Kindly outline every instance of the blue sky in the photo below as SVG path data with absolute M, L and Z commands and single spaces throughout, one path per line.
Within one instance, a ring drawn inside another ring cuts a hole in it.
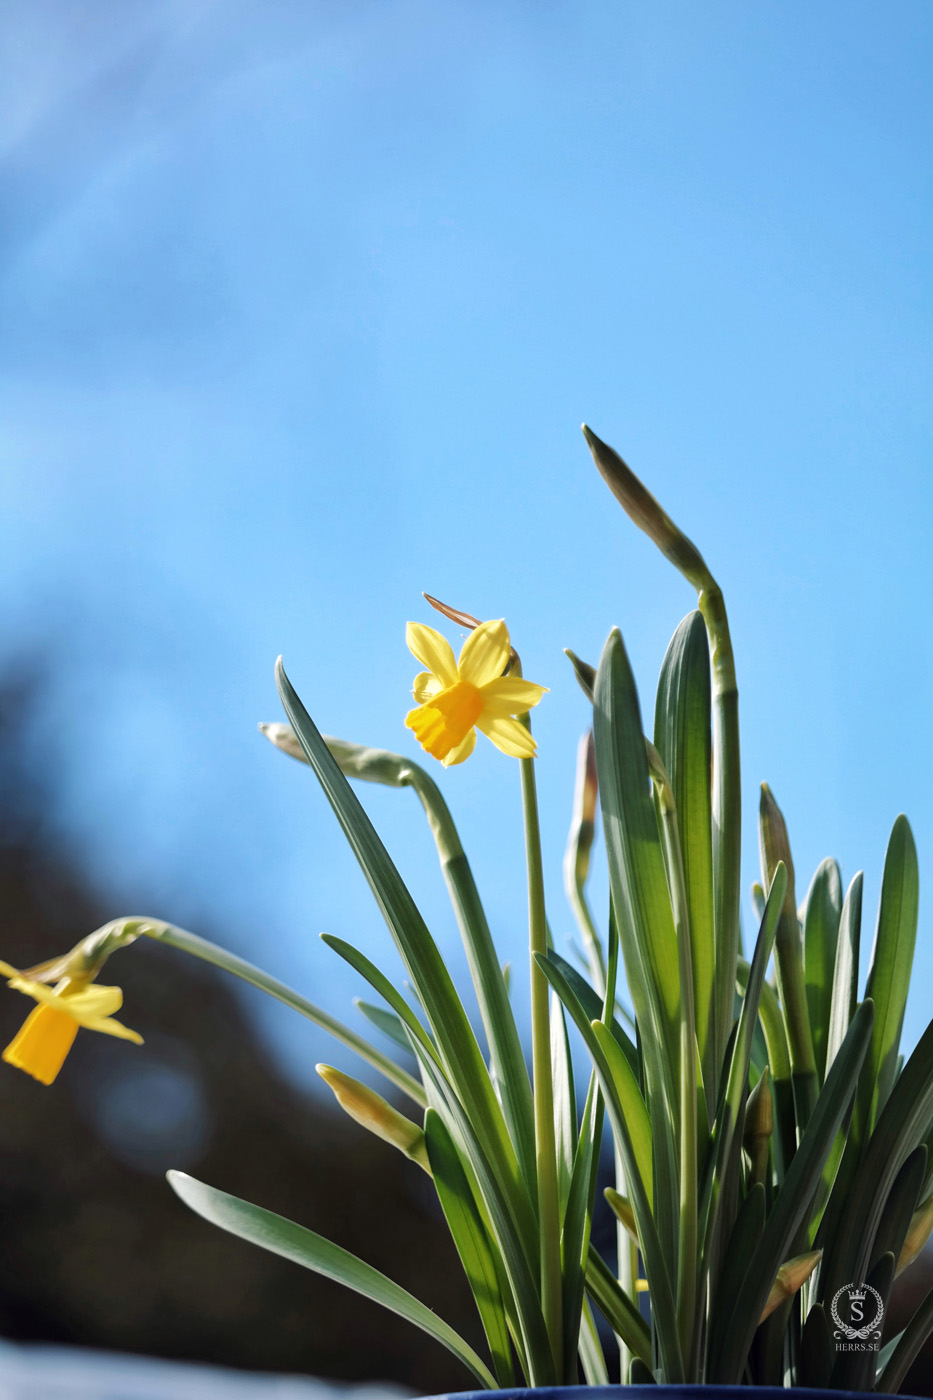
M 621 626 L 649 714 L 661 657 L 692 593 L 608 497 L 578 431 L 583 419 L 621 452 L 705 553 L 728 602 L 740 676 L 747 886 L 757 874 L 757 783 L 769 781 L 789 820 L 801 898 L 820 858 L 867 871 L 863 964 L 872 933 L 886 837 L 898 811 L 909 813 L 921 855 L 921 921 L 908 1044 L 925 1025 L 933 950 L 926 879 L 933 848 L 930 643 L 931 8 L 923 3 L 545 3 L 88 3 L 12 0 L 3 22 L 0 311 L 6 533 L 0 563 L 6 666 L 37 657 L 50 675 L 40 723 L 43 751 L 63 790 L 60 830 L 121 912 L 156 912 L 231 944 L 350 1020 L 357 983 L 316 937 L 323 930 L 351 939 L 388 970 L 397 967 L 387 934 L 310 773 L 270 749 L 254 725 L 280 716 L 271 671 L 278 652 L 322 730 L 413 754 L 403 723 L 414 666 L 404 647 L 404 621 L 428 616 L 422 588 L 483 616 L 506 616 L 528 675 L 552 688 L 535 716 L 551 921 L 559 942 L 571 930 L 559 873 L 585 705 L 560 650 L 568 645 L 595 661 L 610 626 Z M 523 1001 L 525 920 L 517 766 L 482 741 L 473 760 L 441 777 Z M 459 976 L 466 968 L 414 799 L 379 789 L 364 798 Z M 304 1082 L 330 1043 L 273 1008 L 262 1024 Z

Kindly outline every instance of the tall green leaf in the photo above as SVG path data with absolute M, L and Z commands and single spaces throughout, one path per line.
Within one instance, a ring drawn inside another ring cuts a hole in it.
M 933 1331 L 933 1288 L 926 1295 L 908 1325 L 899 1336 L 876 1383 L 876 1391 L 885 1394 L 897 1394 L 906 1379 L 911 1368 Z
M 390 1310 L 422 1330 L 446 1347 L 466 1366 L 482 1387 L 496 1389 L 496 1379 L 473 1349 L 426 1305 L 374 1268 L 325 1238 L 274 1213 L 205 1184 L 183 1173 L 172 1171 L 168 1173 L 168 1181 L 181 1199 L 194 1211 L 208 1221 L 237 1236 L 346 1286 Z
M 711 1359 L 710 1379 L 726 1385 L 738 1383 L 751 1342 L 779 1266 L 791 1255 L 793 1239 L 805 1219 L 837 1131 L 853 1095 L 858 1075 L 870 1041 L 873 1011 L 870 1000 L 859 1006 L 845 1041 L 833 1065 L 771 1211 L 729 1318 L 718 1354 Z
M 490 1349 L 498 1383 L 502 1387 L 514 1386 L 514 1374 L 507 1322 L 500 1295 L 494 1257 L 485 1228 L 473 1201 L 471 1190 L 452 1139 L 439 1113 L 430 1107 L 426 1112 L 424 1127 L 429 1160 L 437 1193 L 455 1245 L 475 1299 Z
M 602 999 L 571 964 L 552 948 L 547 953 L 548 959 L 561 973 L 582 1007 L 588 1022 L 603 1017 L 603 1003 Z M 610 1028 L 636 1076 L 640 1073 L 639 1058 L 637 1049 L 619 1020 L 613 1015 Z
M 542 1310 L 537 1275 L 539 1261 L 534 1239 L 530 1251 L 518 1229 L 501 1181 L 468 1112 L 452 1087 L 442 1076 L 416 1037 L 410 1034 L 410 1042 L 426 1083 L 433 1090 L 434 1104 L 450 1133 L 463 1144 L 489 1216 L 491 1238 L 500 1252 L 515 1302 L 517 1319 L 521 1332 L 521 1349 L 526 1361 L 529 1384 L 533 1386 L 556 1384 L 552 1350 Z
M 762 883 L 767 888 L 778 862 L 782 860 L 787 870 L 787 891 L 775 943 L 775 973 L 784 1018 L 791 1061 L 798 1136 L 804 1130 L 814 1106 L 818 1085 L 804 974 L 804 964 L 796 903 L 794 866 L 784 817 L 767 784 L 762 783 L 759 811 L 759 837 Z M 792 1145 L 785 1144 L 785 1156 Z
M 551 992 L 550 1021 L 553 1098 L 560 1212 L 562 1218 L 567 1201 L 577 1144 L 577 1118 L 570 1046 L 562 1006 L 555 992 Z
M 715 1250 L 715 1236 L 719 1222 L 717 1207 L 723 1188 L 737 1172 L 753 1032 L 757 1021 L 762 991 L 780 917 L 786 888 L 786 871 L 780 862 L 775 871 L 759 931 L 728 1063 L 724 1086 L 714 1123 L 709 1156 L 704 1174 L 700 1222 L 705 1264 L 709 1269 Z
M 827 858 L 818 867 L 807 895 L 804 934 L 805 983 L 809 1017 L 818 1076 L 821 1083 L 825 1074 L 837 947 L 842 905 L 841 876 L 837 862 Z
M 875 1028 L 866 1076 L 859 1093 L 860 1123 L 866 1123 L 869 1130 L 884 1107 L 894 1082 L 903 1020 L 912 967 L 918 917 L 919 881 L 916 849 L 908 819 L 901 813 L 894 823 L 886 853 L 877 928 L 866 990 L 877 1006 Z
M 617 911 L 621 944 L 644 1052 L 652 1126 L 657 1187 L 656 1213 L 658 1228 L 670 1259 L 677 1256 L 679 1200 L 676 1129 L 680 1107 L 680 987 L 678 951 L 672 908 L 651 791 L 641 716 L 634 679 L 619 631 L 612 630 L 601 657 L 594 695 L 594 727 L 599 785 L 613 905 Z
M 820 1293 L 825 1302 L 841 1286 L 865 1279 L 876 1234 L 890 1191 L 902 1166 L 915 1148 L 925 1141 L 933 1122 L 933 1022 L 929 1024 L 906 1064 L 891 1093 L 851 1180 L 837 1182 L 824 1223 L 824 1258 L 820 1273 Z M 837 1203 L 837 1188 L 848 1187 Z
M 817 1302 L 809 1311 L 803 1328 L 797 1366 L 797 1384 L 803 1387 L 823 1389 L 828 1385 L 835 1357 L 835 1346 L 824 1306 Z
M 841 1044 L 855 1010 L 857 994 L 862 900 L 863 873 L 857 872 L 846 893 L 841 915 L 832 985 L 832 994 L 826 1057 L 826 1067 L 830 1065 Z
M 670 778 L 676 806 L 689 915 L 696 1029 L 709 1115 L 714 1113 L 718 1071 L 714 1058 L 716 1011 L 714 1003 L 715 946 L 710 773 L 712 758 L 711 727 L 710 659 L 706 628 L 701 614 L 696 610 L 683 619 L 669 645 L 662 666 L 655 706 L 654 742 Z
M 744 1281 L 753 1254 L 759 1242 L 764 1228 L 766 1213 L 766 1192 L 763 1183 L 757 1182 L 749 1190 L 737 1213 L 723 1257 L 723 1264 L 715 1286 L 709 1294 L 708 1348 L 714 1355 L 718 1352 L 732 1314 L 733 1301 Z
M 589 1251 L 586 1272 L 586 1288 L 615 1332 L 634 1355 L 650 1367 L 652 1360 L 651 1334 L 649 1328 L 632 1299 L 623 1291 L 606 1263 L 591 1244 Z
M 575 1153 L 561 1235 L 561 1254 L 563 1281 L 564 1383 L 569 1385 L 577 1382 L 577 1356 L 580 1349 L 582 1312 L 585 1296 L 585 1268 L 589 1246 L 598 1164 L 598 1150 L 601 1142 L 604 1112 L 595 1070 L 591 1074 L 579 1137 Z
M 614 1048 L 607 1053 L 603 1051 L 601 1058 L 607 1069 L 632 1148 L 632 1162 L 649 1209 L 653 1206 L 653 1155 L 651 1121 L 637 1078 L 627 1058 L 611 1035 L 603 1027 L 606 1037 L 612 1040 Z M 569 1013 L 594 1058 L 599 1053 L 600 1044 L 595 1035 L 595 1018 L 591 1021 L 551 952 L 546 958 L 538 957 L 539 964 Z
M 354 1004 L 363 1016 L 383 1034 L 408 1053 L 410 1053 L 408 1040 L 402 1027 L 400 1018 L 393 1012 L 364 1001 L 360 998 L 354 998 Z

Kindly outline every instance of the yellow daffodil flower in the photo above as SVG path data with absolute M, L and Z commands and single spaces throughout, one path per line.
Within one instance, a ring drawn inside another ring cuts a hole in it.
M 406 631 L 407 644 L 418 661 L 428 668 L 416 675 L 412 693 L 419 706 L 407 714 L 405 722 L 425 750 L 448 766 L 463 762 L 474 750 L 477 727 L 504 753 L 523 758 L 534 756 L 537 745 L 528 730 L 514 717 L 537 705 L 547 689 L 516 676 L 503 676 L 511 655 L 510 636 L 503 620 L 494 620 L 480 623 L 465 641 L 458 662 L 448 641 L 433 628 L 409 621 Z
M 80 1026 L 141 1044 L 142 1036 L 112 1018 L 122 1005 L 122 991 L 117 987 L 99 986 L 66 978 L 55 988 L 30 980 L 5 963 L 0 962 L 0 975 L 6 977 L 10 987 L 33 998 L 37 1003 L 14 1039 L 3 1052 L 2 1059 L 48 1086 L 54 1081 L 71 1047 Z

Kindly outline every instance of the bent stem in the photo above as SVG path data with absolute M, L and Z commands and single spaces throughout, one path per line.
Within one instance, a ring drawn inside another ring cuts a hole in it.
M 520 762 L 528 883 L 533 1081 L 535 1120 L 542 1308 L 551 1343 L 556 1374 L 563 1374 L 562 1337 L 563 1313 L 560 1244 L 560 1221 L 550 1039 L 549 986 L 535 959 L 535 954 L 547 956 L 547 930 L 534 758 L 522 758 Z M 530 731 L 527 715 L 523 721 Z
M 145 936 L 216 966 L 250 984 L 294 1009 L 353 1050 L 380 1072 L 420 1107 L 426 1107 L 427 1101 L 424 1089 L 418 1081 L 366 1040 L 286 985 L 232 953 L 194 934 L 160 920 L 137 916 L 113 921 L 122 926 L 127 936 Z

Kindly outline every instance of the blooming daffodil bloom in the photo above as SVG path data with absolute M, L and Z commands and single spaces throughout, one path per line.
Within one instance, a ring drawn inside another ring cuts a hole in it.
M 406 630 L 407 644 L 418 661 L 427 668 L 416 676 L 412 694 L 419 705 L 408 713 L 405 722 L 425 750 L 448 767 L 462 762 L 472 753 L 478 728 L 504 753 L 521 758 L 533 757 L 537 749 L 531 733 L 515 717 L 534 707 L 546 692 L 546 688 L 516 676 L 503 675 L 511 656 L 510 636 L 503 620 L 482 621 L 465 640 L 458 662 L 448 641 L 433 628 L 409 621 Z
M 24 976 L 7 964 L 0 962 L 0 975 L 6 977 L 10 987 L 33 998 L 37 1003 L 16 1036 L 3 1052 L 2 1059 L 48 1086 L 55 1080 L 80 1026 L 141 1044 L 142 1036 L 112 1018 L 122 1005 L 122 989 L 65 979 L 54 989 Z

